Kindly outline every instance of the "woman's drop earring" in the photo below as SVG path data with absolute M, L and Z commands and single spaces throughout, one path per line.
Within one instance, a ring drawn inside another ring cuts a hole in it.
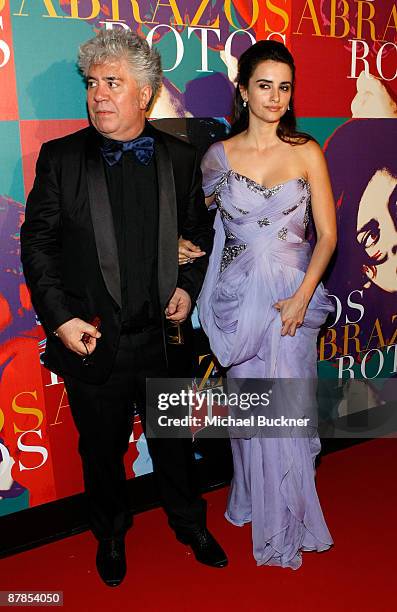
M 247 102 L 245 99 L 243 102 L 243 107 L 246 108 L 247 106 Z

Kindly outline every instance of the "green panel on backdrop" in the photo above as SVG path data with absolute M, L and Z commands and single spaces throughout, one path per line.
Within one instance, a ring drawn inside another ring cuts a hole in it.
M 85 102 L 85 87 L 76 65 L 76 57 L 78 48 L 81 43 L 94 35 L 92 26 L 86 22 L 61 18 L 44 18 L 42 3 L 31 2 L 26 7 L 27 17 L 12 15 L 12 24 L 20 118 L 25 120 L 34 119 L 67 119 L 82 118 L 86 117 Z
M 339 126 L 340 126 L 352 118 L 298 118 L 298 129 L 308 133 L 316 139 L 323 148 L 325 142 Z
M 4 122 L 0 121 L 0 195 L 8 197 L 19 202 L 24 202 L 23 172 L 22 167 L 22 159 L 20 141 L 19 123 L 16 121 L 10 121 Z
M 188 33 L 186 28 L 180 34 L 184 47 L 184 55 L 179 65 L 173 71 L 165 71 L 163 76 L 172 82 L 179 90 L 183 92 L 188 82 L 195 79 L 208 77 L 218 72 L 227 74 L 227 69 L 225 64 L 220 57 L 219 52 L 211 50 L 210 43 L 218 40 L 214 34 L 208 33 L 208 69 L 212 72 L 200 72 L 202 59 L 201 42 L 200 38 L 194 33 L 188 39 Z M 163 68 L 168 69 L 174 65 L 176 60 L 176 41 L 173 33 L 168 32 L 153 46 L 157 49 L 161 56 Z M 149 29 L 145 30 L 145 36 L 147 36 Z
M 29 508 L 29 491 L 23 490 L 18 496 L 9 498 L 2 499 L 0 505 L 0 516 L 4 516 L 13 513 Z

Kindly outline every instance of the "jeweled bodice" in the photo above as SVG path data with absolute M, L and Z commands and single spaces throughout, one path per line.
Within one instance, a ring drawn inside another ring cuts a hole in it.
M 221 216 L 226 238 L 220 268 L 221 272 L 225 270 L 228 265 L 252 243 L 261 242 L 263 249 L 270 248 L 269 242 L 275 239 L 285 241 L 287 250 L 290 243 L 298 244 L 305 242 L 305 233 L 309 218 L 311 200 L 310 195 L 310 184 L 303 178 L 294 178 L 269 188 L 263 186 L 251 179 L 228 168 L 220 177 L 215 189 L 215 201 Z

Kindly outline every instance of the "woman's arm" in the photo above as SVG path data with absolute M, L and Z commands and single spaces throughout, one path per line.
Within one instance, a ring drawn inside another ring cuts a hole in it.
M 178 261 L 179 265 L 183 265 L 189 263 L 193 263 L 195 259 L 204 256 L 205 252 L 201 250 L 199 246 L 193 244 L 190 240 L 185 240 L 181 235 L 178 242 Z
M 188 263 L 193 263 L 195 259 L 204 256 L 205 252 L 201 250 L 199 246 L 195 245 L 190 241 L 184 239 L 181 235 L 178 244 L 178 261 L 179 265 L 184 265 Z M 215 193 L 210 196 L 205 198 L 205 203 L 208 208 L 213 202 L 215 197 Z
M 306 144 L 307 167 L 308 177 L 311 189 L 311 200 L 312 210 L 317 236 L 317 242 L 309 265 L 303 281 L 298 292 L 309 302 L 328 265 L 337 243 L 337 230 L 335 206 L 327 165 L 321 148 L 314 141 Z
M 281 300 L 274 306 L 280 311 L 283 324 L 282 335 L 294 335 L 297 327 L 303 323 L 306 310 L 312 296 L 325 271 L 335 249 L 337 240 L 337 231 L 335 207 L 328 171 L 325 159 L 321 149 L 317 143 L 311 141 L 302 146 L 302 153 L 307 171 L 307 175 L 311 190 L 312 211 L 317 235 L 317 242 L 313 252 L 311 260 L 302 283 L 293 296 L 287 300 Z

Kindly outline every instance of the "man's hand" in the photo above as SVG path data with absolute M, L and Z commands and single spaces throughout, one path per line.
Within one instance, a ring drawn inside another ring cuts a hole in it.
M 184 290 L 177 287 L 165 311 L 166 317 L 169 320 L 174 321 L 178 323 L 182 323 L 186 320 L 190 312 L 191 308 L 191 299 L 188 293 Z
M 90 355 L 95 349 L 97 340 L 101 337 L 101 333 L 92 325 L 78 318 L 74 318 L 59 326 L 55 331 L 55 333 L 63 343 L 65 347 L 81 356 L 87 356 L 87 349 Z M 82 337 L 85 333 L 89 335 L 89 340 L 84 344 L 82 341 Z
M 187 263 L 193 263 L 194 260 L 205 255 L 205 252 L 201 250 L 199 246 L 195 245 L 190 241 L 184 239 L 180 236 L 178 243 L 178 261 L 179 265 L 183 265 Z

